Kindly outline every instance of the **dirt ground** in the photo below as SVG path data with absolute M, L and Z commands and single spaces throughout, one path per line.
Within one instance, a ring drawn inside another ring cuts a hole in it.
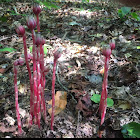
M 60 113 L 55 116 L 54 125 L 54 131 L 50 130 L 50 123 L 51 117 L 47 111 L 47 121 L 45 124 L 43 116 L 41 120 L 41 127 L 40 129 L 35 125 L 29 128 L 30 92 L 28 73 L 25 65 L 19 67 L 18 76 L 19 100 L 19 104 L 22 124 L 23 134 L 22 136 L 18 136 L 18 132 L 15 105 L 15 101 L 13 75 L 13 62 L 18 58 L 23 56 L 23 48 L 22 39 L 15 33 L 15 25 L 19 23 L 26 25 L 26 17 L 23 15 L 32 15 L 31 4 L 30 2 L 18 3 L 12 3 L 0 6 L 3 15 L 0 16 L 5 17 L 6 21 L 0 20 L 0 47 L 10 47 L 17 50 L 13 52 L 0 52 L 0 133 L 0 138 L 13 138 L 17 137 L 28 138 L 98 138 L 99 133 L 102 133 L 103 138 L 122 138 L 121 129 L 123 125 L 133 121 L 140 123 L 140 105 L 139 101 L 140 97 L 140 87 L 139 89 L 140 81 L 140 51 L 136 48 L 140 43 L 140 34 L 139 30 L 140 26 L 140 22 L 130 18 L 123 21 L 117 16 L 117 8 L 112 5 L 98 3 L 84 4 L 68 2 L 70 3 L 59 3 L 60 8 L 56 10 L 52 9 L 43 9 L 40 16 L 41 32 L 46 41 L 45 45 L 48 51 L 46 56 L 44 57 L 45 65 L 49 66 L 50 70 L 46 76 L 45 96 L 46 106 L 49 109 L 48 101 L 51 101 L 51 92 L 53 60 L 53 50 L 58 47 L 62 48 L 63 52 L 57 63 L 56 82 L 55 91 L 63 91 L 67 92 L 67 105 Z M 90 99 L 93 93 L 100 94 L 102 90 L 103 75 L 100 73 L 104 66 L 104 57 L 102 53 L 102 47 L 108 45 L 111 39 L 114 39 L 116 43 L 116 47 L 113 51 L 109 62 L 108 85 L 108 97 L 113 99 L 114 103 L 113 107 L 107 107 L 107 110 L 104 124 L 100 127 L 100 118 L 98 114 L 98 110 L 99 104 L 95 103 Z M 30 31 L 26 28 L 27 40 L 28 49 L 32 44 L 31 35 Z M 15 16 L 13 12 L 14 6 L 20 14 Z M 30 64 L 31 68 L 33 64 L 31 60 Z

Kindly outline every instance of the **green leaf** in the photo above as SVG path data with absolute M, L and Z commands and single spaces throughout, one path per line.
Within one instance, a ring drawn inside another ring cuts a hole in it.
M 140 18 L 138 14 L 134 12 L 130 14 L 132 15 L 131 16 L 135 19 L 139 21 L 140 21 Z
M 44 45 L 44 54 L 47 55 L 48 49 L 47 48 L 49 47 Z M 33 47 L 31 46 L 30 45 L 29 49 L 32 54 L 32 51 Z
M 82 3 L 87 2 L 89 2 L 89 0 L 82 0 Z
M 123 19 L 123 17 L 130 13 L 132 8 L 128 7 L 120 7 L 122 8 L 118 10 L 118 14 L 121 19 Z
M 125 16 L 122 14 L 122 10 L 120 8 L 118 11 L 118 15 L 121 19 Z
M 0 21 L 5 22 L 8 20 L 8 17 L 6 17 L 2 16 L 1 18 L 0 16 Z
M 140 49 L 140 46 L 137 46 L 137 49 Z
M 9 52 L 16 51 L 16 49 L 6 47 L 1 49 L 0 48 L 0 52 Z
M 95 103 L 99 103 L 100 101 L 101 95 L 97 94 L 93 94 L 91 98 L 91 100 L 95 102 Z
M 131 10 L 133 8 L 127 7 L 121 7 L 122 13 L 124 16 L 128 14 Z
M 29 48 L 31 54 L 32 52 L 32 48 L 34 47 L 31 46 Z
M 100 103 L 100 101 L 101 95 L 97 94 L 93 94 L 91 98 L 91 100 L 95 102 L 96 103 Z M 112 99 L 108 98 L 107 99 L 107 107 L 110 107 L 114 105 L 114 101 Z
M 140 123 L 132 122 L 129 123 L 124 125 L 123 126 L 121 131 L 124 137 L 133 138 L 140 138 Z
M 45 47 L 44 45 L 44 54 L 47 55 L 48 50 L 46 45 Z
M 41 5 L 43 5 L 49 9 L 53 9 L 52 8 L 56 9 L 60 8 L 60 7 L 56 5 L 51 2 L 47 1 L 43 0 L 45 1 L 36 0 L 35 1 Z
M 110 107 L 114 105 L 114 101 L 110 98 L 107 98 L 107 107 Z

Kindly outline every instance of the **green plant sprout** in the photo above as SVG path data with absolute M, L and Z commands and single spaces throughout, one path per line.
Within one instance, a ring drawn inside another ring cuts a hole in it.
M 0 52 L 11 52 L 16 51 L 16 49 L 5 47 L 6 48 L 2 48 L 1 47 Z
M 96 103 L 100 103 L 101 95 L 97 94 L 93 94 L 91 98 L 91 100 L 95 102 Z M 114 103 L 113 99 L 109 98 L 107 98 L 107 107 L 111 107 L 115 104 Z
M 140 123 L 132 122 L 129 123 L 124 125 L 123 124 L 121 131 L 123 135 L 124 138 L 140 138 Z
M 47 57 L 48 48 L 47 45 L 46 47 L 44 43 L 44 53 Z M 31 46 L 29 48 L 31 54 L 32 52 L 33 47 Z
M 140 19 L 139 15 L 135 12 L 131 12 L 132 8 L 128 7 L 120 7 L 122 8 L 118 10 L 118 15 L 122 21 L 123 20 L 125 19 L 123 18 L 128 18 L 128 16 L 131 16 L 132 18 L 138 20 L 136 21 L 140 21 Z

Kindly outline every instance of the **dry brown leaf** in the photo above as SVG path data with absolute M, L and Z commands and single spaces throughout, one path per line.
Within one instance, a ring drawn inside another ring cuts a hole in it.
M 67 102 L 67 92 L 63 91 L 57 91 L 55 97 L 55 115 L 59 114 L 61 111 L 65 109 Z M 49 110 L 48 108 L 48 112 L 51 116 L 52 110 L 52 108 L 50 108 Z M 50 100 L 49 102 L 48 100 L 48 105 L 52 105 L 52 100 Z
M 27 91 L 27 86 L 24 84 L 20 84 L 18 87 L 19 93 L 22 94 L 26 95 Z
M 118 108 L 120 108 L 124 110 L 131 109 L 131 103 L 128 101 L 119 101 L 119 105 Z

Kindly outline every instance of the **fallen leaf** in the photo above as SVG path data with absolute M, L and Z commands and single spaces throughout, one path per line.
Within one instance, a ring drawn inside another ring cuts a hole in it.
M 10 116 L 7 114 L 6 114 L 4 119 L 2 119 L 7 121 L 9 125 L 13 126 L 15 123 L 15 119 Z
M 16 131 L 16 127 L 15 126 L 9 127 L 5 127 L 4 123 L 0 123 L 0 131 L 3 133 L 8 132 L 12 132 Z
M 119 104 L 118 108 L 120 108 L 124 110 L 130 109 L 131 107 L 131 103 L 127 101 L 119 101 L 119 103 L 117 104 Z
M 89 116 L 93 113 L 92 112 L 89 108 L 88 104 L 86 102 L 84 103 L 81 102 L 87 100 L 83 98 L 81 99 L 79 99 L 77 104 L 76 107 L 77 110 L 82 111 L 84 116 Z M 88 97 L 88 96 L 87 95 L 87 97 Z M 84 99 L 84 100 L 83 101 L 83 99 Z
M 57 91 L 55 97 L 55 115 L 59 114 L 59 113 L 65 109 L 67 102 L 67 92 L 63 91 Z M 51 116 L 52 110 L 52 106 L 49 110 L 48 108 L 48 112 Z M 50 100 L 49 102 L 48 100 L 48 105 L 52 105 L 52 100 Z
M 6 69 L 0 68 L 0 73 L 3 73 L 1 74 L 5 73 Z
M 19 93 L 22 94 L 26 95 L 27 91 L 27 86 L 24 84 L 20 84 L 18 87 Z

